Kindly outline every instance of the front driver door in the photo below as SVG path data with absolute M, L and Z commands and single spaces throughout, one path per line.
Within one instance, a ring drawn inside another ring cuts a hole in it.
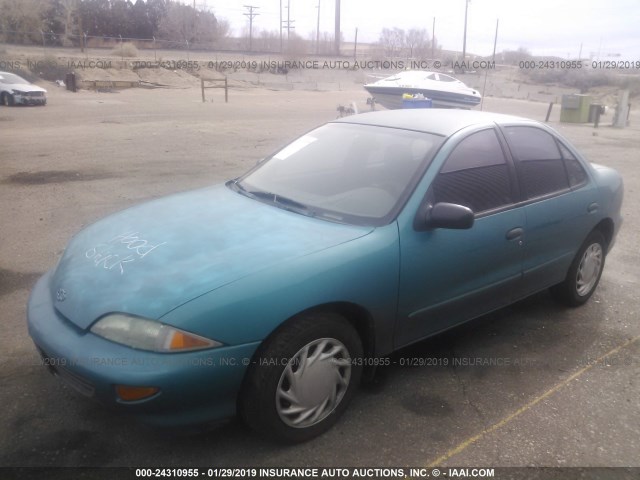
M 430 186 L 424 201 L 433 204 L 443 202 L 459 204 L 471 208 L 476 215 L 475 224 L 468 230 L 457 230 L 440 228 L 419 231 L 409 222 L 400 225 L 401 266 L 396 347 L 404 345 L 510 303 L 520 283 L 525 235 L 525 219 L 523 209 L 513 206 L 516 197 L 513 166 L 507 159 L 494 129 L 490 128 L 468 135 L 454 148 Z

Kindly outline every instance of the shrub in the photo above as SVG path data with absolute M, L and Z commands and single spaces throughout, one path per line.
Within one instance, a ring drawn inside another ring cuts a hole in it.
M 133 43 L 122 43 L 112 50 L 112 54 L 123 57 L 127 57 L 129 58 L 138 56 L 138 51 L 136 47 Z

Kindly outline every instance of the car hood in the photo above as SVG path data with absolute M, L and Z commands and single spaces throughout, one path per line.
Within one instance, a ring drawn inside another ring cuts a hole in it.
M 5 87 L 6 90 L 16 90 L 24 92 L 45 92 L 46 94 L 46 89 L 33 84 L 6 84 Z
M 157 319 L 169 311 L 192 299 L 257 271 L 355 239 L 371 232 L 372 227 L 342 225 L 308 217 L 251 199 L 233 191 L 223 185 L 163 198 L 131 208 L 103 219 L 77 234 L 69 244 L 52 277 L 51 294 L 57 310 L 80 328 L 86 329 L 98 318 L 110 312 L 121 312 Z

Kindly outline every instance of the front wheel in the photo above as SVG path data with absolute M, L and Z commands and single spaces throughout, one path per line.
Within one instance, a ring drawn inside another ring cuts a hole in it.
M 258 352 L 250 369 L 240 398 L 241 412 L 246 422 L 253 428 L 264 435 L 280 441 L 292 443 L 306 441 L 319 435 L 331 427 L 347 407 L 359 383 L 362 372 L 362 365 L 352 360 L 362 358 L 362 344 L 356 331 L 347 320 L 336 314 L 314 313 L 292 321 L 265 342 Z
M 12 95 L 6 92 L 2 94 L 1 103 L 5 106 L 13 106 L 14 104 L 14 99 Z
M 562 303 L 573 307 L 582 305 L 589 299 L 595 290 L 599 282 L 604 267 L 606 250 L 606 242 L 602 233 L 598 230 L 591 232 L 579 250 L 570 267 L 567 276 L 563 282 L 554 286 L 550 289 L 553 296 Z

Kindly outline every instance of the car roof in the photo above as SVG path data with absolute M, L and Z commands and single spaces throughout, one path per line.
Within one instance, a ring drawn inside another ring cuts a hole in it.
M 369 112 L 337 119 L 333 122 L 379 126 L 419 131 L 444 136 L 449 136 L 463 128 L 474 125 L 490 125 L 494 123 L 503 124 L 538 124 L 538 122 L 524 118 L 515 116 L 486 112 L 456 109 L 440 109 L 426 108 L 424 109 L 405 109 Z

